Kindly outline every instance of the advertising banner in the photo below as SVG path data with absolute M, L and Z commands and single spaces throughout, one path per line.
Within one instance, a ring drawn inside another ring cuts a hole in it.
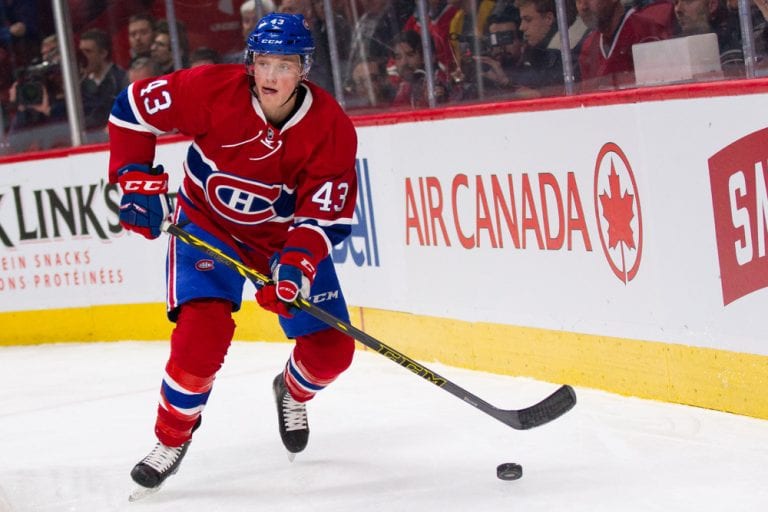
M 768 124 L 753 113 L 768 107 L 768 95 L 746 95 L 440 119 L 358 128 L 358 199 L 352 236 L 333 251 L 349 304 L 440 317 L 698 346 L 768 355 L 761 319 L 768 304 L 768 261 L 766 257 Z M 106 153 L 94 152 L 53 159 L 0 165 L 0 312 L 164 301 L 165 238 L 150 242 L 122 231 L 117 221 L 118 191 L 106 183 Z M 157 160 L 171 172 L 173 188 L 179 185 L 186 142 L 159 145 Z

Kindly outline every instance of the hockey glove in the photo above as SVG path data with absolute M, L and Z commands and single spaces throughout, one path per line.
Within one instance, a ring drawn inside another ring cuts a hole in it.
M 125 229 L 139 233 L 148 239 L 156 239 L 161 233 L 161 223 L 171 215 L 171 203 L 167 194 L 168 190 L 168 176 L 161 165 L 151 168 L 147 165 L 137 164 L 130 164 L 121 168 L 118 172 L 118 183 L 123 193 L 121 200 L 119 219 L 121 224 Z
M 294 250 L 288 250 L 280 254 L 275 254 L 270 261 L 272 272 L 273 283 L 263 286 L 257 291 L 256 298 L 261 307 L 287 318 L 291 318 L 296 309 L 290 306 L 300 295 L 306 299 L 309 295 L 311 285 L 315 278 L 316 270 L 315 266 L 304 253 Z

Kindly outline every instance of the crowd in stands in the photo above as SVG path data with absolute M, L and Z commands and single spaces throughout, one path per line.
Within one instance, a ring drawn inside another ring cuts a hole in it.
M 565 94 L 564 56 L 569 60 L 577 93 L 634 86 L 633 44 L 707 33 L 716 33 L 723 73 L 715 78 L 744 77 L 745 65 L 737 0 L 564 0 L 564 20 L 568 25 L 567 35 L 558 31 L 558 9 L 555 0 L 425 0 L 424 8 L 428 25 L 424 39 L 416 0 L 332 0 L 328 12 L 324 0 L 233 0 L 235 12 L 208 17 L 198 12 L 187 13 L 189 2 L 179 2 L 175 26 L 157 15 L 160 0 L 127 0 L 117 3 L 88 0 L 70 0 L 86 142 L 106 141 L 105 128 L 114 97 L 130 82 L 187 67 L 241 62 L 244 42 L 260 16 L 273 11 L 303 14 L 315 38 L 317 48 L 309 78 L 332 93 L 342 92 L 346 109 L 359 112 L 418 108 L 462 102 L 538 97 Z M 0 2 L 0 89 L 3 153 L 67 146 L 70 142 L 59 49 L 50 5 L 46 1 L 4 0 Z M 768 0 L 750 0 L 758 69 L 768 48 Z M 329 42 L 329 33 L 335 33 L 335 48 Z

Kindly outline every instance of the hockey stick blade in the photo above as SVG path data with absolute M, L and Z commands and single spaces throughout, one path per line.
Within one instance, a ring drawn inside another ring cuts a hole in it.
M 576 402 L 576 394 L 572 387 L 568 385 L 563 385 L 549 396 L 537 403 L 524 409 L 516 410 L 507 410 L 497 409 L 491 414 L 504 423 L 518 430 L 525 430 L 540 426 L 549 422 L 563 415 L 575 406 Z
M 329 326 L 344 333 L 410 371 L 514 429 L 525 430 L 543 425 L 565 414 L 576 404 L 576 396 L 572 387 L 565 384 L 552 394 L 539 402 L 526 408 L 505 410 L 497 408 L 449 380 L 354 326 L 337 318 L 304 298 L 299 297 L 292 305 L 323 322 Z M 271 278 L 259 272 L 188 232 L 176 224 L 166 221 L 160 229 L 207 254 L 259 285 L 271 284 Z

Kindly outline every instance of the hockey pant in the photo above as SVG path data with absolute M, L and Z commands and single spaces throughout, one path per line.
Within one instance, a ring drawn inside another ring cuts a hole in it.
M 171 336 L 171 351 L 162 383 L 155 432 L 159 441 L 168 446 L 179 446 L 191 438 L 192 431 L 202 412 L 211 393 L 215 377 L 222 365 L 234 335 L 235 323 L 231 313 L 239 309 L 244 280 L 240 274 L 222 265 L 213 263 L 199 250 L 170 238 L 168 259 L 169 317 L 177 322 Z M 298 312 L 292 319 L 279 318 L 287 337 L 295 338 L 295 345 L 283 371 L 288 390 L 297 401 L 307 401 L 338 377 L 351 363 L 355 344 L 352 338 L 328 326 L 303 312 Z M 323 308 L 347 322 L 348 314 L 331 259 L 327 258 L 318 267 L 318 276 L 312 286 L 311 294 L 331 298 Z M 234 257 L 239 257 L 232 249 L 192 224 L 184 227 Z

